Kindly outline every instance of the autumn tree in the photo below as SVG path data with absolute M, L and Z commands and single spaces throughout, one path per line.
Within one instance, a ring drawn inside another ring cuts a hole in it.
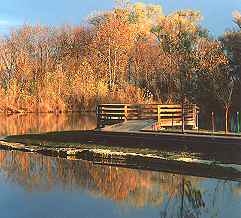
M 233 74 L 235 81 L 235 85 L 233 93 L 233 101 L 234 105 L 233 105 L 238 111 L 241 107 L 240 101 L 241 91 L 241 17 L 240 12 L 237 11 L 233 13 L 233 16 L 235 24 L 237 24 L 237 28 L 234 28 L 225 32 L 223 36 L 220 39 L 223 45 L 224 51 L 229 61 L 230 66 L 233 72 Z
M 241 30 L 241 15 L 239 11 L 234 11 L 233 14 L 234 21 L 239 27 Z
M 159 81 L 159 76 L 160 72 L 159 68 L 160 60 L 160 53 L 158 44 L 154 36 L 151 31 L 154 24 L 155 26 L 163 16 L 162 8 L 158 5 L 147 5 L 140 3 L 136 3 L 131 9 L 129 13 L 130 21 L 132 25 L 134 25 L 138 32 L 135 45 L 132 51 L 131 56 L 129 60 L 129 82 L 133 83 L 138 86 L 142 88 L 145 92 L 147 97 L 148 97 L 148 93 L 152 94 L 149 97 L 153 97 L 155 101 L 159 101 L 163 93 L 160 92 Z
M 117 8 L 110 12 L 107 12 L 96 17 L 91 18 L 90 22 L 95 25 L 94 31 L 95 35 L 93 39 L 92 48 L 95 54 L 99 64 L 95 67 L 97 68 L 101 67 L 99 72 L 102 77 L 106 78 L 109 84 L 109 89 L 111 90 L 115 84 L 119 84 L 126 80 L 127 76 L 126 71 L 129 55 L 134 42 L 135 37 L 135 33 L 131 27 L 128 22 L 128 15 L 126 10 Z
M 186 100 L 204 105 L 211 101 L 207 97 L 210 93 L 215 96 L 213 81 L 220 69 L 224 69 L 227 61 L 226 56 L 231 64 L 232 72 L 236 72 L 235 81 L 240 81 L 240 29 L 226 33 L 222 40 L 222 45 L 216 40 L 212 39 L 200 25 L 201 16 L 199 12 L 188 10 L 177 11 L 167 15 L 164 14 L 160 5 L 155 5 L 139 3 L 133 4 L 125 0 L 120 2 L 111 10 L 95 14 L 89 17 L 87 23 L 77 26 L 65 25 L 61 27 L 50 27 L 39 25 L 32 26 L 26 25 L 14 30 L 6 37 L 0 40 L 0 95 L 2 99 L 0 107 L 2 111 L 19 112 L 23 111 L 32 112 L 51 112 L 93 110 L 98 103 L 105 102 L 131 103 L 146 102 L 182 103 Z M 240 24 L 240 14 L 236 13 L 234 17 L 235 23 Z M 234 90 L 234 94 L 238 93 L 238 88 Z

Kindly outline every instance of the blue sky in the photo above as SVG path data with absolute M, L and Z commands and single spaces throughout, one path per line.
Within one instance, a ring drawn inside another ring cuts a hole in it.
M 7 33 L 9 29 L 25 23 L 30 24 L 36 24 L 59 25 L 67 23 L 76 24 L 83 22 L 88 15 L 96 11 L 101 11 L 112 8 L 114 5 L 114 0 L 1 0 L 0 7 L 0 32 Z M 228 28 L 233 27 L 231 14 L 235 10 L 241 11 L 241 0 L 143 0 L 140 2 L 156 4 L 160 4 L 163 8 L 165 15 L 177 9 L 193 9 L 201 11 L 204 18 L 202 24 L 209 29 L 212 35 L 217 36 L 221 34 Z M 138 1 L 132 0 L 133 3 Z

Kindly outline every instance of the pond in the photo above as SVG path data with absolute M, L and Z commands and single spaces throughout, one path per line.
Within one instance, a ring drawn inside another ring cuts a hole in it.
M 8 116 L 4 115 L 5 114 L 0 114 L 0 136 L 15 135 L 19 134 L 34 133 L 50 132 L 54 131 L 77 130 L 87 130 L 96 128 L 96 118 L 95 113 L 79 114 L 81 113 L 65 113 L 61 114 L 43 113 L 38 114 L 32 113 L 26 114 L 16 114 Z
M 228 181 L 213 179 L 179 175 L 168 173 L 149 171 L 108 166 L 96 165 L 91 162 L 79 160 L 72 160 L 49 157 L 37 154 L 5 151 L 0 151 L 0 204 L 1 218 L 63 218 L 72 217 L 95 218 L 103 217 L 108 218 L 137 218 L 146 217 L 150 218 L 165 217 L 197 217 L 240 218 L 241 204 L 241 182 Z
M 0 137 L 10 135 L 14 135 L 32 133 L 39 133 L 56 131 L 79 130 L 88 130 L 96 128 L 96 117 L 95 113 L 64 113 L 60 114 L 46 113 L 42 113 L 38 114 L 34 113 L 29 113 L 25 114 L 16 114 L 7 116 L 3 114 L 0 114 Z M 202 129 L 212 129 L 210 116 L 202 114 L 199 119 L 200 127 Z M 237 117 L 236 113 L 232 113 L 229 120 L 230 132 L 237 132 Z M 215 116 L 215 129 L 219 131 L 224 129 L 224 124 L 225 122 L 220 113 Z
M 44 156 L 39 154 L 0 150 L 0 218 L 63 218 L 72 217 L 95 218 L 99 217 L 112 218 L 137 218 L 145 217 L 176 218 L 180 217 L 197 218 L 220 217 L 240 218 L 241 206 L 241 182 L 181 175 L 170 173 L 100 165 L 81 160 L 71 160 Z M 81 130 L 94 129 L 96 125 L 95 114 L 62 114 L 58 115 L 50 114 L 35 114 L 4 116 L 0 115 L 0 136 L 19 134 L 69 130 Z

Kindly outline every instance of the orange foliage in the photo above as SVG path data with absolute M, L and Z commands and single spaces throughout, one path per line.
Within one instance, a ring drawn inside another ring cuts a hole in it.
M 130 102 L 134 103 L 146 101 L 169 102 L 180 101 L 180 93 L 185 91 L 190 78 L 197 79 L 191 83 L 200 83 L 199 78 L 193 75 L 198 72 L 203 71 L 208 77 L 219 70 L 220 66 L 229 64 L 219 42 L 210 38 L 206 32 L 200 27 L 201 14 L 190 10 L 177 11 L 165 17 L 160 6 L 140 3 L 132 4 L 128 2 L 121 2 L 113 10 L 97 14 L 89 18 L 87 25 L 73 26 L 68 25 L 57 28 L 38 25 L 34 26 L 23 26 L 11 32 L 10 36 L 0 40 L 0 93 L 1 99 L 0 110 L 8 113 L 23 112 L 52 112 L 94 110 L 97 104 L 104 102 Z M 237 12 L 234 19 L 239 20 Z

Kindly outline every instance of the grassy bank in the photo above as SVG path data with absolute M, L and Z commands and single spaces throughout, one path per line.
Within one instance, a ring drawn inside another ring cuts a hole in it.
M 146 149 L 130 149 L 118 147 L 111 147 L 92 144 L 93 145 L 81 144 L 58 144 L 50 143 L 35 145 L 37 144 L 32 144 L 12 143 L 4 141 L 0 141 L 0 146 L 2 149 L 15 150 L 26 152 L 34 152 L 49 156 L 66 158 L 74 160 L 82 159 L 92 161 L 96 164 L 100 164 L 133 168 L 158 171 L 162 171 L 183 174 L 213 178 L 226 179 L 240 181 L 241 175 L 240 166 L 232 164 L 221 164 L 217 162 L 209 160 L 201 160 L 198 154 L 193 154 L 186 152 L 161 152 L 156 150 Z
M 54 132 L 42 134 L 29 134 L 25 135 L 9 136 L 5 138 L 5 141 L 10 143 L 15 142 L 27 145 L 40 146 L 50 148 L 69 148 L 84 149 L 82 148 L 92 149 L 100 146 L 104 149 L 133 149 L 137 152 L 148 150 L 148 152 L 151 150 L 155 151 L 154 154 L 158 154 L 163 152 L 192 153 L 199 153 L 203 159 L 216 160 L 226 163 L 234 163 L 241 164 L 241 160 L 240 156 L 241 152 L 241 137 L 218 136 L 170 133 L 146 133 L 138 132 L 140 133 L 112 132 L 90 131 L 64 131 L 62 132 Z

